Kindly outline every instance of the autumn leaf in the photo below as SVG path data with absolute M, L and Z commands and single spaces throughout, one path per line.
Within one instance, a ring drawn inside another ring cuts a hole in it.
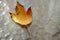
M 32 21 L 32 11 L 30 6 L 26 12 L 25 9 L 23 5 L 22 5 L 18 2 L 17 1 L 17 5 L 15 9 L 16 11 L 16 13 L 10 13 L 10 15 L 13 21 L 21 25 L 27 25 L 31 23 Z

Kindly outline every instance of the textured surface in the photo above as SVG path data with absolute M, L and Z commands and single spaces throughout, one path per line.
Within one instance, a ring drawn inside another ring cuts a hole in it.
M 30 29 L 30 33 L 31 33 L 31 39 L 30 40 L 60 40 L 60 0 L 18 0 L 22 5 L 24 5 L 24 7 L 27 9 L 30 6 L 32 7 L 32 11 L 33 11 L 33 21 L 32 24 L 31 24 L 29 29 Z M 5 7 L 6 5 L 4 7 L 1 7 L 1 5 L 0 5 L 0 8 L 2 8 L 0 9 L 0 40 L 25 40 L 25 39 L 28 39 L 29 35 L 28 35 L 28 32 L 25 29 L 22 28 L 14 22 L 11 19 L 9 14 L 9 10 L 10 12 L 15 12 L 14 8 L 15 8 L 17 0 L 8 0 L 6 1 L 6 0 L 3 0 L 3 2 L 5 2 L 9 8 L 6 9 L 6 7 Z M 2 11 L 1 9 L 3 9 Z M 4 10 L 5 12 L 3 12 Z M 1 4 L 1 3 L 0 3 Z M 4 9 L 3 9 L 4 8 Z

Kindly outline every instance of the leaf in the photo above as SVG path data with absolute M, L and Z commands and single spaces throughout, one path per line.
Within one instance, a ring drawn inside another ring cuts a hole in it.
M 27 11 L 26 13 L 24 6 L 22 5 L 18 2 L 17 1 L 17 5 L 15 9 L 16 11 L 15 15 L 14 13 L 10 13 L 10 15 L 13 21 L 21 25 L 25 25 L 25 26 L 31 23 L 32 21 L 32 11 L 30 6 Z

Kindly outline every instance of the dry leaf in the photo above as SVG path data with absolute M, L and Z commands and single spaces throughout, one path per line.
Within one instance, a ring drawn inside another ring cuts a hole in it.
M 22 6 L 21 4 L 17 2 L 17 5 L 15 9 L 16 11 L 15 15 L 14 13 L 10 13 L 11 17 L 13 20 L 14 21 L 19 24 L 22 25 L 27 25 L 31 23 L 32 21 L 32 11 L 30 6 L 27 11 L 26 13 L 24 6 L 23 8 L 23 4 Z

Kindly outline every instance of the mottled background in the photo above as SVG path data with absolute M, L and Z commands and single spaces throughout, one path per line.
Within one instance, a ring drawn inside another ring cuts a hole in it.
M 0 0 L 0 40 L 60 40 L 60 0 Z M 15 7 L 17 3 L 17 1 L 23 5 L 24 5 L 24 6 L 27 12 L 27 10 L 31 5 L 32 9 L 33 14 L 32 12 L 33 19 L 32 23 L 29 28 L 29 31 L 31 35 L 30 36 L 26 30 L 22 28 L 13 21 L 12 20 L 9 14 L 9 12 L 11 12 L 15 13 Z

